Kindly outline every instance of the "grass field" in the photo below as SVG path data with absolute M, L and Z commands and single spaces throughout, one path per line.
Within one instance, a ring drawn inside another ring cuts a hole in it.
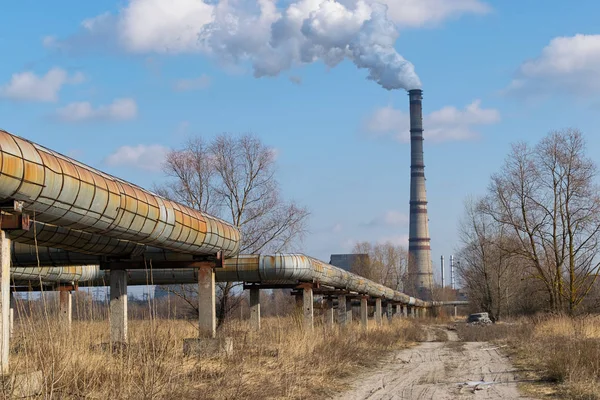
M 70 333 L 56 323 L 56 317 L 39 317 L 24 320 L 16 324 L 11 346 L 11 372 L 42 371 L 44 378 L 43 392 L 39 398 L 74 399 L 279 399 L 323 398 L 344 388 L 346 378 L 360 369 L 374 364 L 390 350 L 406 347 L 420 338 L 420 328 L 410 321 L 397 319 L 380 327 L 372 323 L 368 332 L 364 334 L 358 324 L 345 331 L 317 326 L 314 332 L 304 332 L 301 327 L 301 319 L 292 317 L 263 319 L 263 329 L 258 333 L 252 333 L 245 322 L 230 322 L 218 335 L 234 339 L 234 355 L 210 357 L 206 355 L 183 357 L 183 339 L 197 337 L 196 323 L 182 320 L 129 321 L 130 344 L 122 353 L 113 354 L 100 344 L 109 342 L 108 321 L 83 322 L 74 320 Z

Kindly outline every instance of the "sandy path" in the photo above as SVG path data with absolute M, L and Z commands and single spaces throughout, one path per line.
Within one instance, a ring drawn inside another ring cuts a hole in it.
M 455 332 L 446 331 L 449 342 L 434 342 L 436 336 L 432 328 L 428 333 L 428 341 L 413 348 L 397 352 L 374 371 L 357 379 L 353 389 L 334 398 L 338 400 L 352 400 L 433 399 L 437 400 L 452 399 L 526 399 L 518 394 L 515 372 L 507 358 L 500 353 L 498 349 L 486 342 L 459 342 Z M 476 390 L 474 384 L 481 381 L 486 382 Z M 470 386 L 465 383 L 471 382 Z

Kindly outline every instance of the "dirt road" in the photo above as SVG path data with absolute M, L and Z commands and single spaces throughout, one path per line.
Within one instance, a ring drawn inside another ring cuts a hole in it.
M 456 333 L 439 328 L 428 328 L 428 341 L 410 349 L 399 351 L 387 360 L 376 370 L 365 376 L 357 377 L 353 389 L 334 398 L 338 400 L 352 400 L 433 399 L 437 400 L 454 399 L 527 399 L 519 395 L 515 380 L 515 371 L 506 357 L 502 355 L 498 349 L 486 342 L 459 342 Z M 447 335 L 448 341 L 434 341 L 445 335 Z

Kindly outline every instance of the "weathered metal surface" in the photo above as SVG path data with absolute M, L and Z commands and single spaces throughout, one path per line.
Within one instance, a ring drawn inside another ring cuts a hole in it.
M 276 255 L 241 255 L 225 260 L 223 268 L 216 269 L 216 280 L 223 282 L 227 281 L 236 282 L 282 284 L 286 283 L 313 282 L 338 289 L 346 290 L 400 304 L 408 304 L 423 307 L 431 306 L 435 303 L 422 301 L 349 272 L 310 257 L 299 254 L 278 254 Z M 170 284 L 198 282 L 197 269 L 177 269 L 127 270 L 129 285 L 144 284 Z M 95 277 L 90 277 L 88 284 L 106 284 L 107 276 L 96 266 L 94 271 Z M 13 276 L 16 281 L 21 280 L 22 272 L 32 268 L 13 268 Z M 79 280 L 80 286 L 85 286 L 86 282 Z
M 25 139 L 0 130 L 0 202 L 14 200 L 23 201 L 23 210 L 31 213 L 34 220 L 61 227 L 191 254 L 214 254 L 221 249 L 227 258 L 238 253 L 240 232 L 230 224 L 204 213 L 165 199 L 139 187 L 99 171 Z

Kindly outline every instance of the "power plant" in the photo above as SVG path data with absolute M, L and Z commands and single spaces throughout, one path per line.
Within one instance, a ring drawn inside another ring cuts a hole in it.
M 431 299 L 431 292 L 433 285 L 433 276 L 428 219 L 425 177 L 425 169 L 423 147 L 422 90 L 418 89 L 408 90 L 410 101 L 410 127 L 411 161 L 410 196 L 408 274 L 408 285 L 409 294 L 425 299 Z

